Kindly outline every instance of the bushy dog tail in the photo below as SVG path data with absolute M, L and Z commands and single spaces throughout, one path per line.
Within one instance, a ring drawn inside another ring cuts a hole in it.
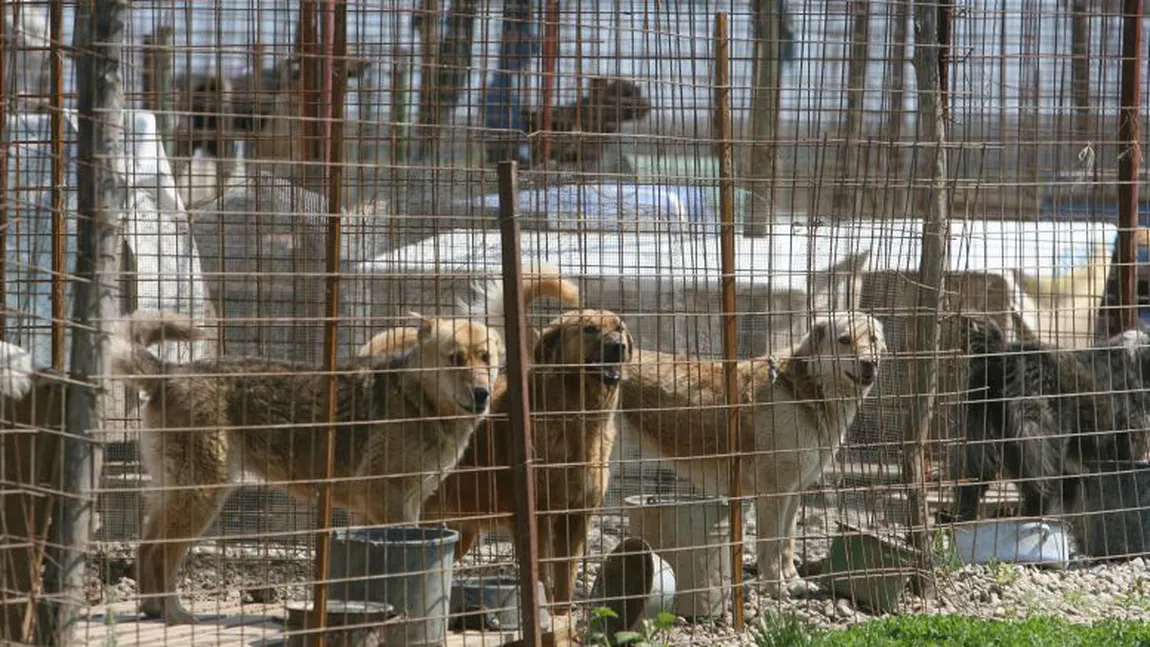
M 163 373 L 164 361 L 146 347 L 165 341 L 196 341 L 204 338 L 204 332 L 188 317 L 163 313 L 138 311 L 116 325 L 111 341 L 111 366 L 114 374 L 125 378 L 139 386 L 142 379 Z
M 1040 307 L 1047 309 L 1057 308 L 1066 301 L 1077 299 L 1086 299 L 1096 301 L 1102 298 L 1109 273 L 1112 250 L 1107 244 L 1099 243 L 1095 251 L 1083 265 L 1074 267 L 1055 277 L 1045 277 L 1018 271 L 1019 282 L 1024 290 L 1035 298 Z M 1142 234 L 1143 240 L 1147 236 Z
M 570 307 L 575 307 L 580 304 L 581 296 L 578 286 L 560 276 L 558 267 L 548 262 L 541 262 L 530 268 L 525 268 L 523 275 L 523 295 L 525 308 L 530 308 L 535 301 L 545 297 L 550 297 Z M 480 284 L 475 289 L 482 297 L 474 302 L 462 304 L 461 309 L 473 317 L 486 319 L 486 325 L 497 330 L 502 334 L 506 326 L 502 280 L 492 280 Z
M 1006 342 L 1005 335 L 997 323 L 991 317 L 967 317 L 967 344 L 969 352 L 973 355 L 983 355 L 1002 352 L 1005 348 Z
M 31 389 L 34 370 L 31 354 L 20 346 L 6 342 L 0 341 L 0 396 L 17 400 L 22 399 Z

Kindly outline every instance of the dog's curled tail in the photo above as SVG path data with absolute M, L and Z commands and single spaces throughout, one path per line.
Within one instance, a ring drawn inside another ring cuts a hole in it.
M 1083 265 L 1074 267 L 1056 277 L 1046 277 L 1021 271 L 1018 272 L 1019 282 L 1025 292 L 1033 296 L 1041 307 L 1048 309 L 1054 309 L 1064 302 L 1076 299 L 1098 300 L 1102 298 L 1109 273 L 1112 250 L 1108 244 L 1098 243 L 1094 252 Z M 1136 244 L 1145 246 L 1148 236 L 1143 229 L 1136 232 Z
M 972 355 L 983 355 L 1002 352 L 1006 344 L 1005 335 L 997 323 L 990 317 L 971 317 L 967 316 L 967 344 L 969 351 Z
M 204 338 L 204 332 L 188 317 L 157 312 L 137 311 L 124 320 L 117 323 L 113 332 L 110 349 L 113 374 L 139 384 L 139 379 L 159 374 L 163 371 L 164 361 L 146 348 L 160 342 L 181 341 L 196 341 Z
M 580 304 L 581 296 L 578 286 L 568 280 L 561 277 L 558 267 L 548 262 L 540 262 L 529 268 L 525 268 L 523 275 L 523 298 L 525 307 L 530 308 L 535 301 L 545 297 L 550 297 L 570 307 L 575 307 Z M 486 317 L 486 325 L 502 332 L 505 327 L 505 307 L 502 280 L 483 281 L 475 290 L 482 296 L 477 301 L 463 304 L 461 309 L 474 317 Z

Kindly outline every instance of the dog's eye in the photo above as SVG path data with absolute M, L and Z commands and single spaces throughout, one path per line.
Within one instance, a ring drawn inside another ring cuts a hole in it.
M 485 351 L 481 354 L 480 358 L 483 363 L 488 364 L 490 363 L 491 359 L 490 353 Z
M 451 364 L 457 367 L 461 367 L 465 366 L 467 362 L 465 354 L 459 351 L 456 351 L 450 355 L 449 359 Z
M 838 343 L 845 345 L 849 345 L 851 342 L 851 337 L 848 335 L 844 335 L 838 338 Z

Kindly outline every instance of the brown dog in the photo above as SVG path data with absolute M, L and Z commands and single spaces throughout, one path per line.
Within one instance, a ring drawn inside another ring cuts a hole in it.
M 623 319 L 606 310 L 575 310 L 564 313 L 549 324 L 534 347 L 534 363 L 529 384 L 537 465 L 536 478 L 540 555 L 547 567 L 544 574 L 552 601 L 561 606 L 571 601 L 578 560 L 583 554 L 591 514 L 601 506 L 608 485 L 609 469 L 608 462 L 616 437 L 615 417 L 624 367 L 630 360 L 634 341 Z M 494 416 L 478 430 L 472 444 L 454 471 L 425 505 L 424 519 L 444 520 L 463 534 L 455 552 L 458 559 L 468 552 L 480 534 L 500 529 L 514 531 L 515 495 L 510 466 L 512 439 L 508 422 L 509 398 L 501 391 L 493 406 Z
M 155 596 L 140 603 L 145 615 L 161 615 L 168 624 L 195 622 L 180 604 L 175 591 L 176 575 L 188 548 L 212 523 L 241 470 L 261 476 L 302 501 L 314 496 L 314 480 L 323 478 L 323 461 L 317 446 L 325 415 L 329 377 L 312 366 L 252 358 L 224 357 L 177 365 L 163 362 L 141 344 L 156 337 L 160 328 L 168 340 L 189 340 L 200 336 L 190 321 L 137 313 L 135 335 L 114 339 L 113 368 L 148 394 L 141 445 L 145 467 L 161 489 L 149 498 L 139 557 L 140 594 Z M 339 370 L 337 390 L 335 454 L 337 483 L 331 488 L 335 505 L 361 514 L 374 524 L 418 522 L 422 502 L 431 495 L 465 450 L 477 425 L 489 412 L 503 346 L 501 338 L 485 326 L 465 320 L 423 319 L 414 348 L 396 357 L 357 360 Z

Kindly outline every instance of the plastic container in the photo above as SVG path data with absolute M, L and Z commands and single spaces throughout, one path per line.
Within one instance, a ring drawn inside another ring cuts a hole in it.
M 729 522 L 730 508 L 728 499 L 695 495 L 638 495 L 626 498 L 630 533 L 646 540 L 673 569 L 676 580 L 675 613 L 688 619 L 709 619 L 724 614 L 731 595 L 732 575 Z
M 828 584 L 831 590 L 849 599 L 857 606 L 865 608 L 877 613 L 884 613 L 896 610 L 900 598 L 913 574 L 914 552 L 873 534 L 848 527 L 844 529 L 844 534 L 834 537 L 831 543 L 827 563 Z
M 442 645 L 446 639 L 455 546 L 459 539 L 459 533 L 448 529 L 413 527 L 391 527 L 349 531 L 338 531 L 333 534 L 330 557 L 331 599 L 346 601 L 382 602 L 391 605 L 398 611 L 406 614 L 406 620 L 386 626 L 384 644 L 410 646 Z
M 993 562 L 1004 562 L 1040 565 L 1059 568 L 1064 568 L 1069 565 L 1070 547 L 1066 531 L 1058 523 L 1039 521 L 1003 518 L 975 522 L 956 526 L 954 530 L 955 546 L 959 560 L 965 564 L 987 564 Z
M 596 629 L 604 634 L 611 645 L 615 645 L 615 634 L 621 631 L 634 630 L 643 618 L 655 619 L 661 611 L 670 611 L 674 606 L 676 594 L 676 577 L 671 566 L 655 552 L 647 542 L 637 537 L 627 537 L 608 555 L 592 587 L 590 601 L 593 608 L 603 606 L 616 612 L 617 618 L 603 618 Z

